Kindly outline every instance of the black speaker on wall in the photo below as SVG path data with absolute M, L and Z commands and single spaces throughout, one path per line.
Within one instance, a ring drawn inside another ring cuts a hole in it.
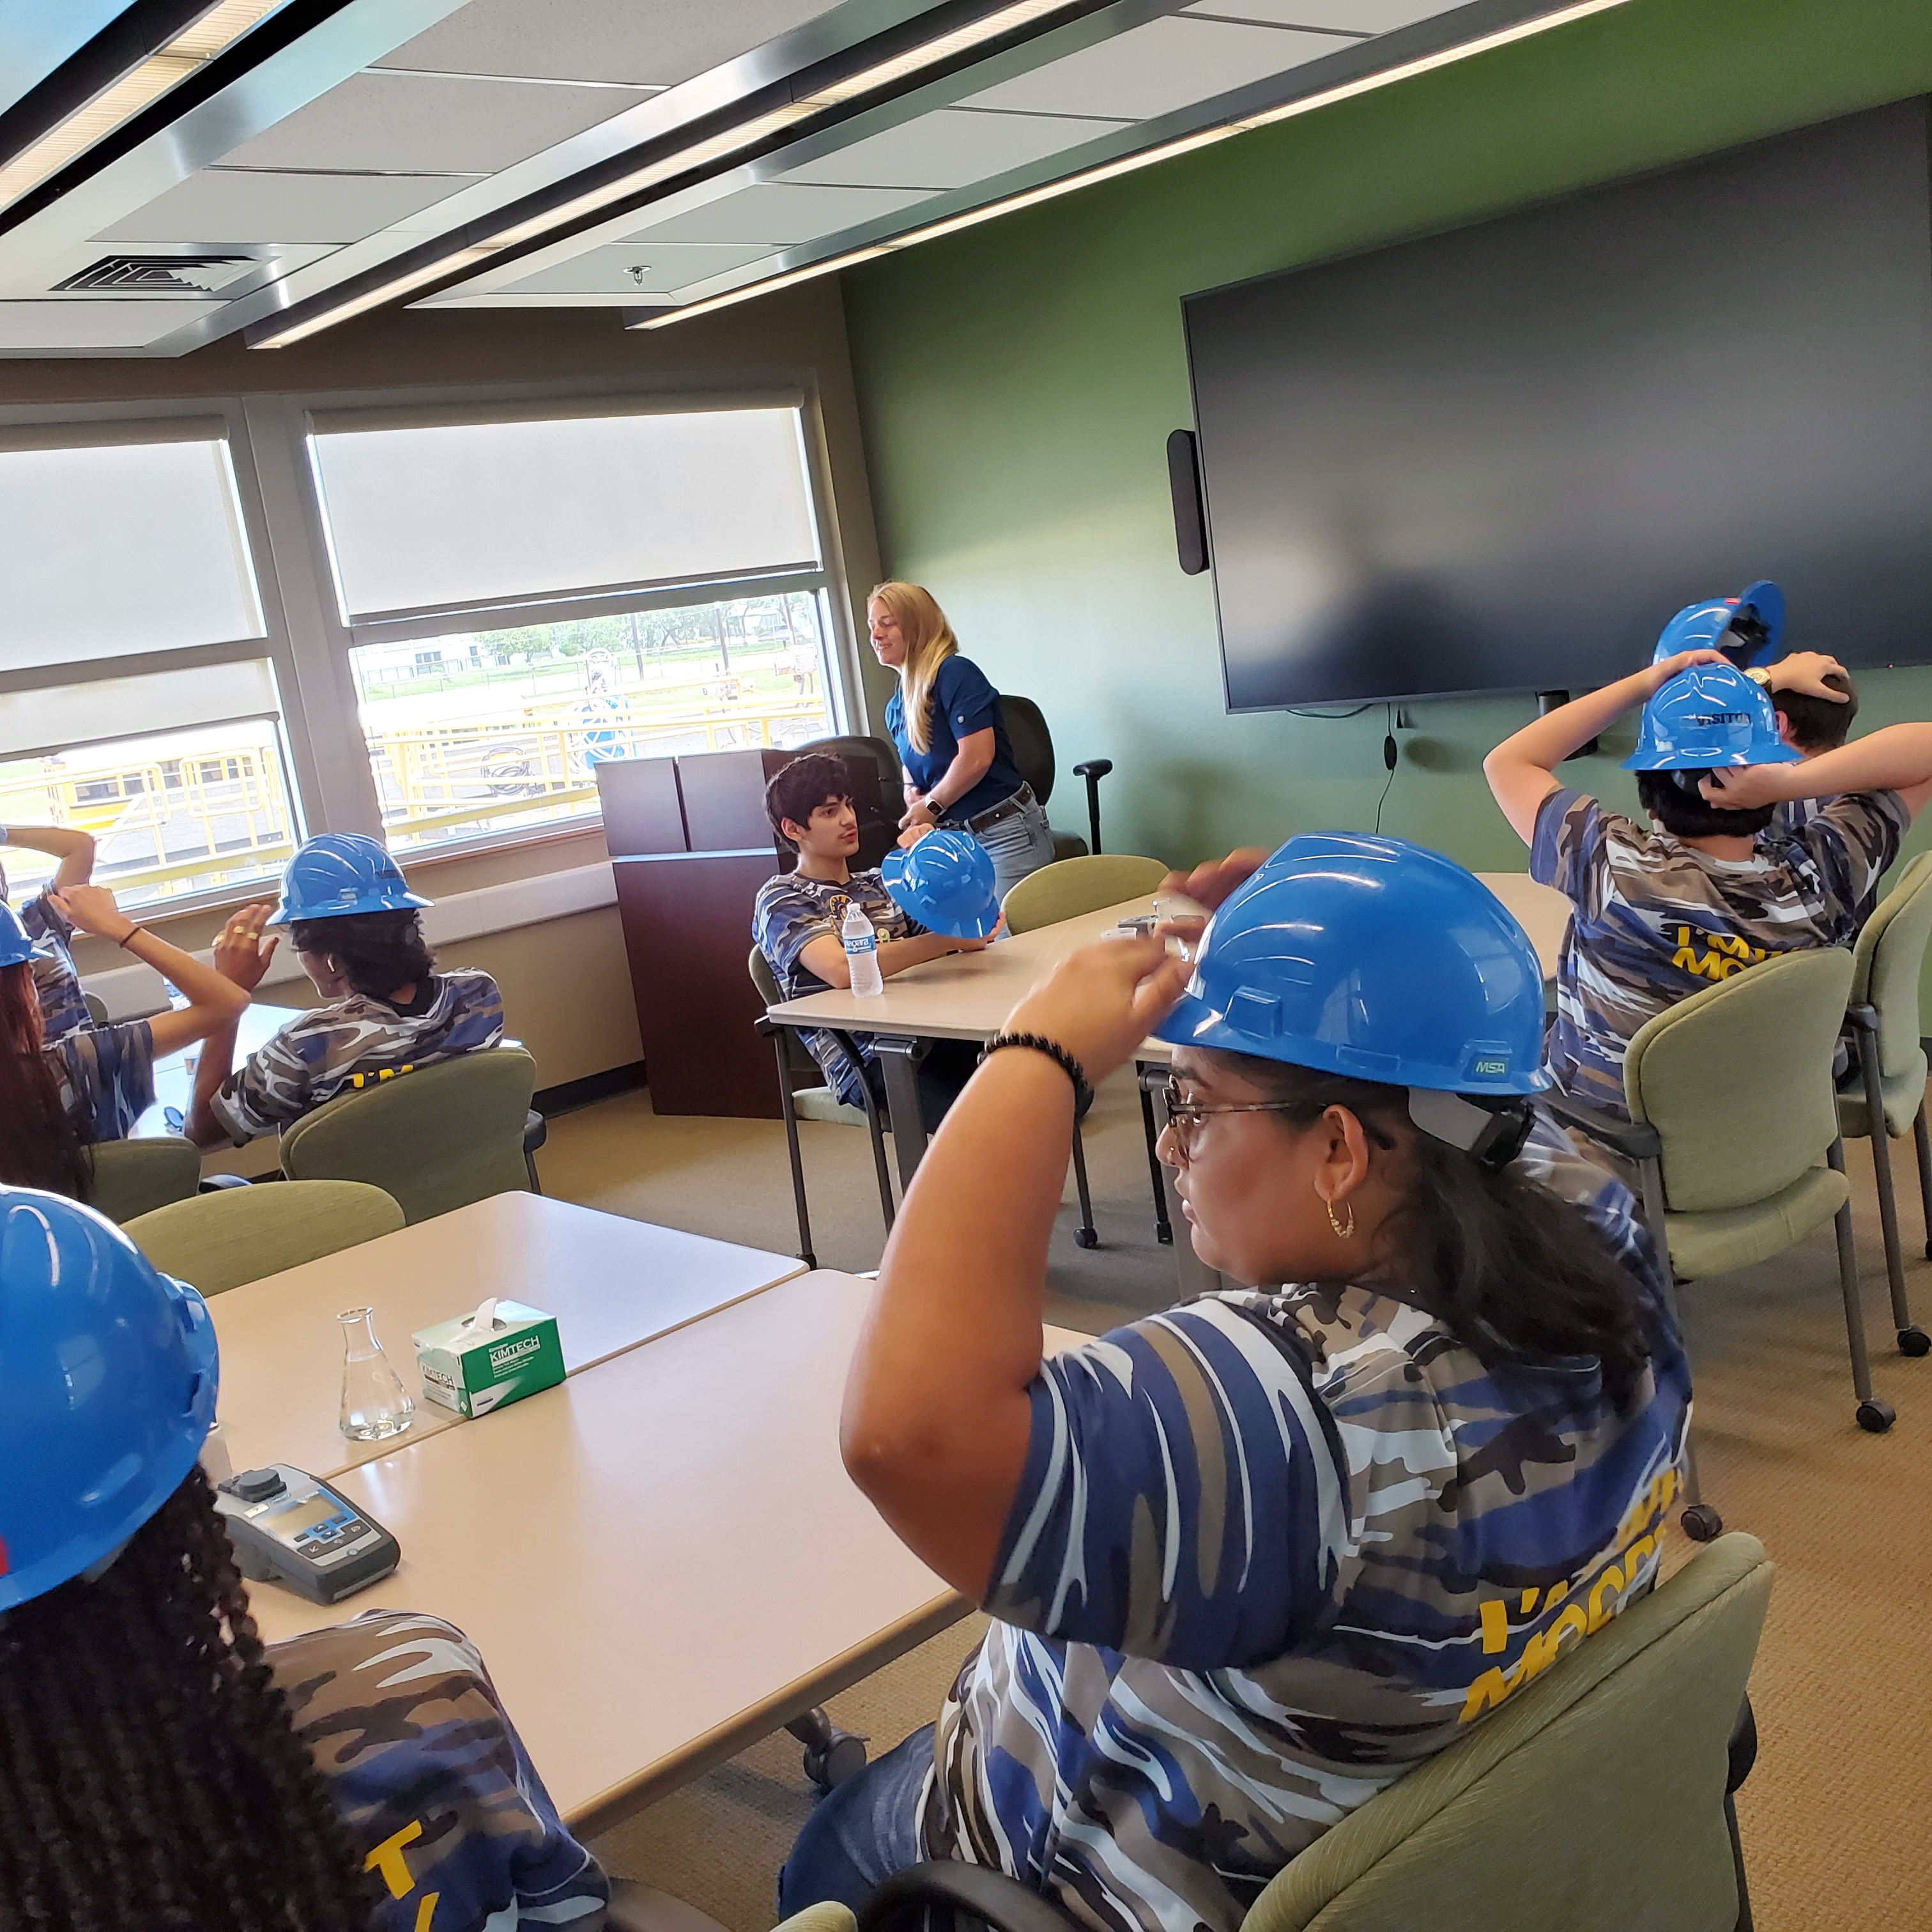
M 1192 430 L 1184 429 L 1174 430 L 1167 440 L 1166 451 L 1179 563 L 1184 573 L 1191 575 L 1204 573 L 1208 564 L 1206 530 L 1201 490 L 1196 436 Z

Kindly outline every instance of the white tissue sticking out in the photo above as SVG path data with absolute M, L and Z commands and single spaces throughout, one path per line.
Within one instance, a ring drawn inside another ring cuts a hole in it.
M 472 1334 L 492 1332 L 508 1324 L 498 1322 L 496 1313 L 499 1298 L 493 1296 L 485 1299 L 466 1321 L 465 1332 Z

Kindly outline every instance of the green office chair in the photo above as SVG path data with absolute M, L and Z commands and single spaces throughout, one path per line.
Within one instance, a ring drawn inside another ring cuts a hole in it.
M 125 1223 L 125 1232 L 158 1268 L 211 1296 L 394 1232 L 405 1226 L 403 1210 L 390 1194 L 358 1181 L 316 1180 L 278 1182 L 222 1190 L 172 1203 Z
M 1645 1220 L 1677 1280 L 1718 1276 L 1777 1256 L 1831 1221 L 1834 1226 L 1859 1426 L 1881 1433 L 1896 1419 L 1891 1406 L 1873 1397 L 1832 1065 L 1854 970 L 1851 952 L 1831 947 L 1794 952 L 1754 967 L 1656 1014 L 1631 1040 L 1623 1069 L 1629 1120 L 1620 1122 L 1557 1094 L 1545 1097 L 1557 1117 L 1637 1165 Z M 1694 1501 L 1685 1513 L 1685 1528 L 1694 1537 L 1715 1533 L 1714 1516 Z
M 1626 1932 L 1633 1924 L 1668 1925 L 1673 1932 L 1750 1932 L 1748 1896 L 1732 1800 L 1754 1757 L 1755 1737 L 1744 1694 L 1767 1609 L 1774 1570 L 1756 1539 L 1733 1533 L 1705 1550 L 1676 1576 L 1590 1636 L 1454 1744 L 1349 1814 L 1272 1880 L 1242 1922 L 1244 1932 Z M 916 1866 L 878 1887 L 860 1916 L 860 1932 L 915 1932 L 928 1905 L 953 1906 L 1001 1932 L 1071 1932 L 1075 1923 L 1029 1886 L 982 1867 L 937 1861 Z
M 1010 932 L 1019 934 L 1151 894 L 1169 869 L 1159 860 L 1133 855 L 1101 855 L 1096 853 L 1059 859 L 1018 882 L 1007 894 L 1000 908 Z M 1162 1245 L 1172 1244 L 1173 1237 L 1162 1166 L 1157 1154 L 1158 1127 L 1150 1096 L 1144 1081 L 1137 1082 L 1156 1217 L 1156 1238 Z M 1084 1196 L 1084 1151 L 1076 1128 L 1076 1144 L 1083 1202 Z
M 285 1129 L 280 1140 L 282 1171 L 290 1180 L 358 1180 L 382 1188 L 396 1198 L 411 1225 L 500 1192 L 539 1190 L 525 1151 L 536 1064 L 521 1047 L 502 1044 L 421 1068 L 340 1096 Z
M 761 1016 L 755 1023 L 758 1030 L 772 1042 L 777 1068 L 781 1108 L 786 1129 L 800 1246 L 800 1257 L 809 1268 L 818 1265 L 812 1244 L 797 1123 L 801 1118 L 866 1128 L 870 1134 L 885 1232 L 890 1235 L 895 1219 L 895 1205 L 884 1145 L 885 1128 L 876 1100 L 866 1087 L 862 1109 L 842 1101 L 792 1027 L 778 1025 Z M 747 960 L 749 975 L 766 1008 L 779 1004 L 782 996 L 769 963 L 760 950 L 754 946 Z M 842 1035 L 846 1048 L 856 1060 L 856 1048 Z
M 200 1150 L 182 1136 L 166 1135 L 97 1143 L 91 1149 L 94 1176 L 88 1202 L 109 1219 L 122 1223 L 175 1202 L 194 1196 L 200 1182 L 202 1156 Z
M 1870 1138 L 1890 1293 L 1899 1348 L 1908 1356 L 1922 1357 L 1932 1349 L 1932 1337 L 1910 1319 L 1888 1141 L 1910 1132 L 1915 1135 L 1928 1257 L 1932 1259 L 1932 1144 L 1928 1144 L 1926 1105 L 1928 1060 L 1921 1037 L 1920 978 L 1932 927 L 1932 854 L 1924 854 L 1906 866 L 1896 888 L 1879 904 L 1861 932 L 1853 952 L 1853 976 L 1847 1014 L 1859 1063 L 1839 1088 L 1837 1111 L 1842 1137 Z M 1873 1123 L 1882 1114 L 1886 1131 L 1876 1132 Z

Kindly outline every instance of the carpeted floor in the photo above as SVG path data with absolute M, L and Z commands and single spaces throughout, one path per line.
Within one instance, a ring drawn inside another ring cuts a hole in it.
M 1731 1526 L 1759 1535 L 1779 1567 L 1768 1625 L 1751 1685 L 1762 1749 L 1738 1807 L 1758 1932 L 1916 1932 L 1932 1920 L 1924 1884 L 1910 1876 L 1919 1812 L 1932 1801 L 1932 1761 L 1921 1755 L 1924 1637 L 1932 1591 L 1932 1360 L 1906 1361 L 1894 1351 L 1868 1150 L 1848 1149 L 1875 1381 L 1900 1418 L 1889 1435 L 1874 1438 L 1856 1427 L 1833 1246 L 1828 1231 L 1772 1264 L 1685 1290 L 1685 1318 L 1697 1380 L 1697 1438 L 1704 1490 Z M 609 1210 L 787 1252 L 797 1246 L 782 1129 L 778 1122 L 656 1118 L 638 1093 L 554 1120 L 540 1164 L 548 1192 Z M 762 1932 L 773 1922 L 772 1880 L 812 1798 L 793 1742 L 781 1734 L 663 1801 L 597 1843 L 608 1866 L 684 1898 L 738 1932 Z M 1112 1083 L 1089 1118 L 1088 1158 L 1100 1248 L 1076 1248 L 1070 1180 L 1050 1264 L 1050 1319 L 1094 1331 L 1174 1299 L 1172 1255 L 1156 1244 L 1137 1106 L 1130 1085 Z M 807 1124 L 802 1130 L 816 1252 L 823 1266 L 858 1270 L 875 1267 L 884 1242 L 866 1137 L 856 1129 Z M 941 1634 L 831 1704 L 834 1720 L 886 1748 L 932 1714 L 976 1624 Z M 1932 1324 L 1932 1287 L 1909 1142 L 1894 1145 L 1910 1287 L 1919 1320 Z

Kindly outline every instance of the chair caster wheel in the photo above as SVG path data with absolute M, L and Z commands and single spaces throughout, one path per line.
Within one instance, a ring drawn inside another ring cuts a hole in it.
M 1922 1329 L 1915 1325 L 1899 1330 L 1897 1337 L 1900 1352 L 1910 1358 L 1922 1358 L 1932 1352 L 1932 1336 Z
M 824 1748 L 808 1747 L 802 1756 L 806 1774 L 821 1793 L 828 1792 L 859 1775 L 866 1766 L 866 1738 L 834 1729 Z
M 1723 1532 L 1722 1517 L 1714 1507 L 1700 1502 L 1685 1506 L 1679 1520 L 1686 1535 L 1696 1544 L 1711 1542 Z
M 1880 1400 L 1871 1399 L 1860 1402 L 1856 1411 L 1856 1418 L 1860 1427 L 1868 1432 L 1882 1433 L 1888 1430 L 1896 1420 L 1895 1411 L 1891 1405 Z
M 1076 1246 L 1083 1250 L 1092 1250 L 1098 1247 L 1099 1243 L 1097 1232 L 1091 1228 L 1083 1227 L 1076 1230 L 1075 1238 Z
M 1158 1226 L 1156 1232 L 1156 1240 L 1159 1244 L 1169 1246 L 1173 1244 L 1174 1235 L 1171 1225 Z

